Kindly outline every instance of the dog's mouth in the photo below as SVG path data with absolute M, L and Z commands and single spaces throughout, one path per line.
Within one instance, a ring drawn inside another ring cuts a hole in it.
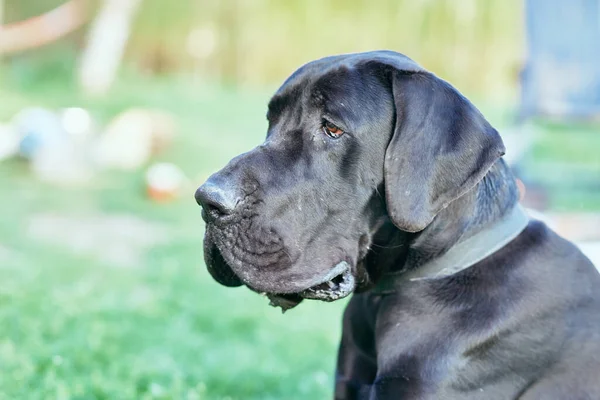
M 270 299 L 270 305 L 281 308 L 284 312 L 296 306 L 304 299 L 318 300 L 330 302 L 346 297 L 356 289 L 356 278 L 349 263 L 345 261 L 338 262 L 323 275 L 318 275 L 310 279 L 298 283 L 287 279 L 277 284 L 276 280 L 258 280 L 248 275 L 248 268 L 238 268 L 236 274 L 228 260 L 233 254 L 230 247 L 226 249 L 226 254 L 222 253 L 218 246 L 213 241 L 208 231 L 204 241 L 205 250 L 204 254 L 207 267 L 213 278 L 223 285 L 231 287 L 245 285 L 252 290 L 262 294 Z M 234 261 L 239 263 L 239 259 Z
M 354 291 L 356 284 L 355 278 L 348 263 L 344 261 L 342 261 L 329 271 L 326 276 L 320 279 L 320 283 L 315 284 L 304 290 L 297 293 L 273 294 L 265 294 L 270 300 L 270 305 L 281 308 L 283 312 L 296 306 L 304 299 L 310 299 L 330 302 L 344 298 Z

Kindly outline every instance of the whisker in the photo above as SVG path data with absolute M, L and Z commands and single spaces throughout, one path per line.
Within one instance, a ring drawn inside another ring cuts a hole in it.
M 284 249 L 281 250 L 288 256 L 288 257 L 290 261 L 290 263 L 294 264 L 293 263 L 292 259 L 288 252 Z
M 378 187 L 375 187 L 375 190 L 378 196 L 382 199 L 384 199 L 384 198 L 381 194 L 378 189 Z
M 392 249 L 399 248 L 405 246 L 404 244 L 400 244 L 396 246 L 384 246 L 378 245 L 374 243 L 371 243 L 371 246 L 374 246 L 380 248 L 388 249 Z

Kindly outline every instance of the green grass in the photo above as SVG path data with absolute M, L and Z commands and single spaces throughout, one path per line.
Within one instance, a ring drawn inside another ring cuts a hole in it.
M 164 205 L 149 202 L 143 194 L 143 172 L 101 174 L 84 188 L 60 189 L 35 182 L 23 161 L 13 161 L 0 163 L 0 248 L 10 255 L 0 258 L 0 399 L 140 399 L 319 399 L 331 397 L 334 366 L 343 302 L 331 304 L 308 302 L 285 314 L 269 306 L 267 300 L 245 289 L 227 289 L 215 283 L 205 270 L 201 248 L 204 224 L 193 198 L 194 185 L 235 155 L 260 143 L 265 131 L 264 113 L 269 91 L 250 95 L 182 84 L 133 82 L 102 99 L 86 99 L 73 92 L 72 88 L 42 87 L 26 95 L 11 87 L 4 88 L 0 119 L 5 119 L 23 106 L 37 104 L 52 106 L 86 105 L 103 120 L 130 106 L 161 107 L 177 115 L 181 133 L 170 150 L 159 159 L 177 162 L 194 182 L 183 199 Z M 88 254 L 73 252 L 67 247 L 38 240 L 29 232 L 32 217 L 49 213 L 72 216 L 130 214 L 168 229 L 168 242 L 147 249 L 138 265 L 120 268 Z
M 600 211 L 600 127 L 597 122 L 593 124 L 571 124 L 543 122 L 539 121 L 534 127 L 538 137 L 533 147 L 523 161 L 521 167 L 525 179 L 546 190 L 549 197 L 549 207 L 558 211 Z
M 119 84 L 109 96 L 94 99 L 81 96 L 69 83 L 4 84 L 0 106 L 0 120 L 6 120 L 25 105 L 41 105 L 51 107 L 86 106 L 103 122 L 130 106 L 159 107 L 175 114 L 181 132 L 168 152 L 157 159 L 176 162 L 192 180 L 186 197 L 169 204 L 154 204 L 144 197 L 143 171 L 124 173 L 103 173 L 83 188 L 62 189 L 40 183 L 31 176 L 26 163 L 18 160 L 0 163 L 0 357 L 0 399 L 323 399 L 331 397 L 335 356 L 344 301 L 328 304 L 307 301 L 285 315 L 267 305 L 267 300 L 243 288 L 229 289 L 217 285 L 205 271 L 201 248 L 203 223 L 192 196 L 195 186 L 234 156 L 261 142 L 265 131 L 265 106 L 271 90 L 235 92 L 207 86 L 194 86 L 183 80 L 130 78 Z M 32 218 L 50 213 L 72 217 L 130 215 L 165 228 L 167 240 L 144 250 L 138 263 L 125 267 L 106 262 L 98 253 L 78 252 L 60 242 L 69 233 L 56 229 L 56 241 L 42 241 L 32 233 Z M 590 134 L 575 147 L 564 152 L 566 142 L 564 130 L 549 133 L 534 150 L 532 160 L 587 163 L 592 169 L 598 164 L 597 149 L 585 145 L 599 138 Z M 599 208 L 593 199 L 564 195 L 559 204 Z M 491 113 L 492 123 L 502 122 L 503 115 Z

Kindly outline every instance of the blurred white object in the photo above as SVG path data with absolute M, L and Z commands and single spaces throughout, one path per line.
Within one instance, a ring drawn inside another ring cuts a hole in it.
M 64 109 L 62 112 L 61 118 L 63 127 L 66 133 L 75 138 L 84 138 L 89 137 L 92 133 L 92 118 L 89 112 L 82 108 L 73 107 Z
M 19 139 L 19 151 L 21 155 L 30 160 L 32 170 L 36 177 L 42 181 L 60 185 L 69 185 L 86 183 L 91 179 L 92 172 L 88 158 L 88 142 L 82 139 L 88 135 L 91 124 L 91 118 L 86 110 L 73 108 L 65 110 L 62 115 L 43 108 L 28 108 L 23 110 L 14 117 L 13 124 Z
M 87 38 L 87 44 L 82 55 L 79 71 L 79 80 L 81 85 L 88 93 L 97 94 L 103 94 L 108 90 L 113 81 L 121 61 L 130 32 L 133 18 L 141 0 L 104 0 L 99 13 L 93 22 Z
M 145 164 L 153 154 L 157 153 L 170 143 L 174 135 L 175 125 L 173 120 L 168 114 L 158 111 L 139 109 L 130 109 L 117 116 L 108 126 L 103 134 L 99 137 L 95 151 L 94 157 L 99 166 L 106 168 L 112 168 L 129 170 L 138 168 Z
M 186 50 L 195 60 L 202 60 L 211 56 L 214 52 L 217 46 L 217 34 L 215 28 L 206 26 L 208 27 L 201 27 L 193 29 L 188 35 L 186 43 Z
M 181 169 L 172 163 L 156 163 L 149 168 L 146 173 L 146 181 L 149 198 L 160 201 L 171 200 L 179 196 L 184 185 L 187 179 Z
M 12 157 L 18 153 L 19 145 L 19 138 L 16 132 L 11 125 L 4 124 L 0 124 L 0 161 Z
M 33 158 L 41 149 L 64 146 L 68 141 L 68 137 L 63 128 L 62 123 L 58 115 L 52 111 L 44 108 L 35 107 L 33 108 L 26 108 L 19 112 L 12 120 L 12 124 L 19 137 L 19 151 L 21 155 L 27 158 Z

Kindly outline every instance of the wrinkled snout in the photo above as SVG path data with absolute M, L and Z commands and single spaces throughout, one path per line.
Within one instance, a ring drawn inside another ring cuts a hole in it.
M 206 223 L 217 223 L 237 214 L 243 206 L 242 202 L 246 200 L 247 195 L 257 189 L 258 183 L 271 168 L 265 161 L 264 152 L 260 147 L 238 156 L 231 160 L 225 167 L 208 178 L 206 182 L 195 191 L 195 199 L 202 208 L 202 215 Z
M 336 227 L 343 219 L 334 217 L 338 214 L 321 205 L 330 205 L 320 201 L 323 188 L 321 179 L 309 179 L 313 174 L 305 169 L 311 164 L 283 146 L 293 141 L 279 141 L 260 146 L 231 160 L 224 168 L 211 176 L 195 193 L 195 199 L 201 207 L 206 226 L 204 241 L 204 255 L 208 271 L 216 281 L 226 286 L 237 286 L 244 284 L 255 291 L 271 294 L 272 303 L 287 308 L 305 298 L 331 301 L 348 295 L 356 286 L 353 270 L 356 249 L 355 240 L 343 238 Z M 297 149 L 297 143 L 289 149 Z

